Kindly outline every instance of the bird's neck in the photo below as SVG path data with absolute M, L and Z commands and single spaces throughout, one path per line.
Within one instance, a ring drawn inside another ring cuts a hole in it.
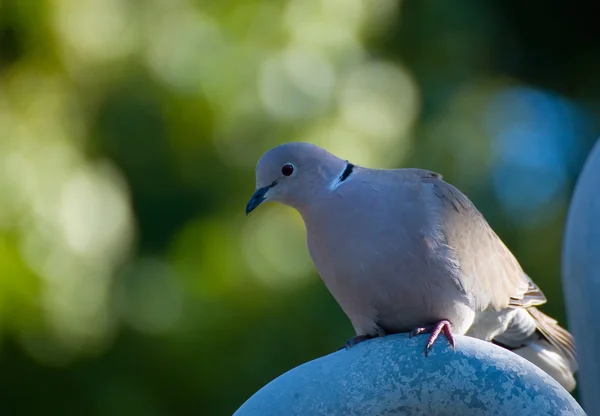
M 353 192 L 351 182 L 356 181 L 357 169 L 352 165 L 345 162 L 335 174 L 325 177 L 323 181 L 312 188 L 310 198 L 305 199 L 303 204 L 295 207 L 299 212 L 304 220 L 307 230 L 310 229 L 315 232 L 320 229 L 326 228 L 332 224 L 342 220 L 347 216 L 347 210 L 348 198 L 352 199 L 355 193 Z

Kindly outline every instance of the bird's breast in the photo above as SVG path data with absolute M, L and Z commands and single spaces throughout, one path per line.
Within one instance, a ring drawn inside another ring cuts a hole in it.
M 398 201 L 392 205 L 376 200 L 368 204 L 362 204 L 363 209 L 354 209 L 351 203 L 358 202 L 340 199 L 337 204 L 328 204 L 328 210 L 333 206 L 334 210 L 320 213 L 313 222 L 311 217 L 305 219 L 309 252 L 316 268 L 331 293 L 349 316 L 371 315 L 376 322 L 382 322 L 394 331 L 408 328 L 416 322 L 421 325 L 445 315 L 445 319 L 453 318 L 455 303 L 451 297 L 457 289 L 455 282 L 451 279 L 446 260 L 436 250 L 435 238 L 417 201 L 408 200 Z

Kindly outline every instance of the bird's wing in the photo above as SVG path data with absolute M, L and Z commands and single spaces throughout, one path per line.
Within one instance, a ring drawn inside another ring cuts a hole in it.
M 523 271 L 517 260 L 491 228 L 483 216 L 469 199 L 455 187 L 442 180 L 440 175 L 423 170 L 421 177 L 424 184 L 431 187 L 432 193 L 431 205 L 436 209 L 441 222 L 442 232 L 446 239 L 446 244 L 452 248 L 462 271 L 462 286 L 473 298 L 476 310 L 492 309 L 499 310 L 509 307 L 527 307 L 539 305 L 547 302 L 544 294 Z

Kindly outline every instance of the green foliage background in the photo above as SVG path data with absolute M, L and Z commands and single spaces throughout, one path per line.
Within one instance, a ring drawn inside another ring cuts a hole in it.
M 335 350 L 353 335 L 350 325 L 313 270 L 305 247 L 303 226 L 297 214 L 281 206 L 264 207 L 246 219 L 244 205 L 254 189 L 254 165 L 265 149 L 294 139 L 316 143 L 359 164 L 381 167 L 417 166 L 437 171 L 469 195 L 550 299 L 545 311 L 565 322 L 560 282 L 560 250 L 564 218 L 573 184 L 596 134 L 600 100 L 599 30 L 591 2 L 489 0 L 456 2 L 429 0 L 0 0 L 0 414 L 121 415 L 229 415 L 262 385 L 292 367 Z M 506 133 L 503 126 L 529 126 L 525 133 Z M 506 134 L 513 139 L 508 153 L 501 143 Z M 535 205 L 534 191 L 549 189 Z

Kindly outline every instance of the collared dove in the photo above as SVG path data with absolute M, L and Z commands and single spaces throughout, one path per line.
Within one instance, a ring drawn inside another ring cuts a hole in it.
M 546 302 L 545 296 L 525 273 L 515 258 L 468 198 L 455 187 L 443 181 L 440 174 L 420 169 L 385 170 L 361 167 L 339 158 L 319 147 L 308 143 L 288 143 L 269 150 L 258 162 L 256 170 L 256 190 L 246 207 L 247 215 L 264 201 L 276 201 L 295 208 L 304 219 L 310 256 L 323 281 L 352 323 L 357 335 L 346 343 L 347 347 L 371 338 L 397 332 L 431 333 L 425 348 L 426 355 L 441 331 L 454 347 L 452 332 L 491 341 L 524 357 L 551 375 L 570 392 L 576 387 L 573 373 L 577 370 L 572 336 L 535 307 Z

